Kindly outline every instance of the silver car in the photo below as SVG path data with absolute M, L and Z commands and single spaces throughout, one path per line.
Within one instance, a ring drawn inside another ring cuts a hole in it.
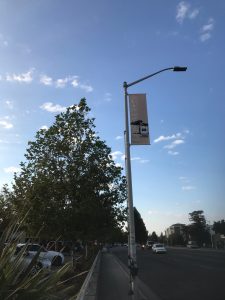
M 167 251 L 163 244 L 158 243 L 154 243 L 156 244 L 153 244 L 152 249 L 153 253 L 166 253 Z
M 47 250 L 42 246 L 38 244 L 28 244 L 27 246 L 27 250 L 30 255 L 33 256 L 39 251 L 40 251 L 39 258 L 43 259 L 47 259 L 50 260 L 51 264 L 55 266 L 59 266 L 63 264 L 64 262 L 64 256 L 61 252 L 53 251 L 49 251 Z M 21 243 L 16 246 L 22 248 L 27 245 L 25 243 Z

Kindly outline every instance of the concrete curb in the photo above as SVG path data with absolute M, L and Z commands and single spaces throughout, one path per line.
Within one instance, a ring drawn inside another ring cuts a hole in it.
M 76 299 L 77 300 L 96 300 L 97 298 L 97 290 L 99 274 L 100 265 L 101 255 L 101 251 L 99 251 L 85 280 Z

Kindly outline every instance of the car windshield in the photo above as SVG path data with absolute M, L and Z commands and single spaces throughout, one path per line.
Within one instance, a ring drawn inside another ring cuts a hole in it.
M 155 247 L 160 248 L 160 247 L 164 247 L 164 245 L 162 244 L 156 244 Z

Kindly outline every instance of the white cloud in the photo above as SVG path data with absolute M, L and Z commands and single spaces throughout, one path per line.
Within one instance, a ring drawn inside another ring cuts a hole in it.
M 154 143 L 157 143 L 170 140 L 174 139 L 179 138 L 182 136 L 181 133 L 177 133 L 175 134 L 174 134 L 170 136 L 166 136 L 162 135 L 158 137 L 158 138 L 154 140 Z
M 105 93 L 104 100 L 107 102 L 111 102 L 112 101 L 112 97 L 111 93 Z
M 1 140 L 0 138 L 0 144 L 9 144 L 9 141 L 5 140 Z
M 4 172 L 7 173 L 11 173 L 20 172 L 21 170 L 22 169 L 17 167 L 11 166 L 10 167 L 4 168 Z
M 40 107 L 40 108 L 49 112 L 55 113 L 64 112 L 66 109 L 67 108 L 57 104 L 54 105 L 54 104 L 50 102 L 47 102 L 43 104 Z
M 79 88 L 89 93 L 93 91 L 93 87 L 91 85 L 80 83 L 78 80 L 79 77 L 77 76 L 69 76 L 62 79 L 57 79 L 55 83 L 56 87 L 59 88 L 63 88 L 68 84 L 66 83 L 71 83 L 71 85 L 75 88 Z
M 78 87 L 79 85 L 78 79 L 76 78 L 74 78 L 71 83 L 72 86 L 74 87 Z
M 48 130 L 48 126 L 44 125 L 39 129 Z
M 45 74 L 41 74 L 39 78 L 39 82 L 44 85 L 47 86 L 53 86 L 57 88 L 64 88 L 69 84 L 70 84 L 75 88 L 79 88 L 83 90 L 88 93 L 92 92 L 95 89 L 89 84 L 79 82 L 79 77 L 76 75 L 71 76 L 67 76 L 64 78 L 59 78 L 55 80 L 51 77 Z M 15 73 L 11 74 L 6 74 L 3 78 L 0 74 L 0 80 L 4 79 L 9 82 L 30 83 L 33 81 L 33 76 L 34 68 L 33 68 L 28 71 L 24 73 L 18 74 Z M 111 94 L 106 92 L 105 97 L 105 101 L 111 101 Z
M 200 40 L 201 42 L 205 42 L 207 40 L 211 38 L 213 29 L 214 29 L 214 20 L 215 19 L 211 18 L 209 19 L 207 24 L 203 25 L 200 31 Z
M 169 150 L 168 153 L 170 155 L 175 156 L 179 155 L 179 152 L 175 151 L 173 151 Z
M 70 84 L 74 87 L 79 87 L 78 76 L 66 76 L 65 78 L 61 78 L 54 80 L 53 79 L 53 78 L 44 74 L 40 76 L 40 82 L 45 85 L 48 86 L 54 85 L 57 88 L 65 88 L 68 83 L 72 83 Z
M 57 79 L 56 82 L 56 87 L 59 88 L 64 88 L 69 81 L 71 81 L 71 78 L 69 77 L 68 77 L 61 79 Z
M 53 79 L 50 77 L 46 75 L 41 75 L 40 78 L 40 82 L 43 84 L 47 86 L 51 86 L 53 83 Z
M 175 145 L 176 145 L 176 146 L 184 143 L 184 140 L 176 140 L 172 143 Z
M 123 139 L 123 136 L 116 136 L 116 138 L 114 139 L 118 140 Z
M 184 182 L 188 183 L 189 181 L 189 179 L 185 176 L 180 176 L 179 179 L 180 180 L 183 182 Z
M 93 87 L 90 85 L 84 84 L 80 84 L 79 87 L 87 92 L 92 92 L 93 91 Z
M 185 191 L 195 190 L 196 188 L 195 186 L 191 184 L 191 180 L 188 177 L 184 176 L 180 176 L 179 179 L 181 183 L 182 186 L 181 187 L 182 190 Z
M 46 86 L 51 86 L 53 85 L 57 88 L 65 88 L 67 84 L 71 84 L 74 88 L 79 88 L 87 92 L 88 93 L 93 91 L 93 87 L 91 85 L 83 83 L 80 83 L 78 80 L 79 77 L 75 75 L 71 76 L 67 76 L 64 78 L 59 78 L 55 80 L 51 77 L 45 74 L 41 74 L 40 77 L 40 83 Z M 33 81 L 33 77 L 34 67 L 27 72 L 19 74 L 14 74 L 16 73 L 10 74 L 6 74 L 6 78 L 5 76 L 6 81 L 13 82 L 22 82 L 29 83 Z M 106 102 L 111 100 L 111 96 L 110 92 L 105 94 L 105 98 Z M 0 76 L 0 80 L 2 79 Z
M 13 109 L 13 102 L 9 100 L 5 100 L 5 102 L 6 106 L 10 109 Z
M 9 43 L 8 42 L 3 35 L 3 34 L 0 33 L 0 46 L 7 47 L 8 47 Z
M 204 33 L 202 34 L 201 34 L 200 38 L 201 42 L 205 42 L 207 40 L 211 38 L 211 34 L 209 33 Z
M 142 160 L 141 158 L 140 163 L 144 164 L 149 162 L 149 160 L 143 159 Z
M 196 8 L 192 10 L 191 11 L 191 6 L 188 2 L 182 1 L 177 5 L 176 19 L 179 24 L 182 24 L 185 19 L 187 18 L 191 19 L 195 19 L 199 14 L 200 10 Z
M 149 162 L 149 160 L 145 159 L 140 158 L 142 157 L 137 157 L 138 156 L 134 157 L 131 157 L 131 161 L 136 161 L 142 164 L 144 164 Z M 113 159 L 117 159 L 119 155 L 121 157 L 119 158 L 123 161 L 125 160 L 125 156 L 122 152 L 118 151 L 114 152 L 110 154 L 112 155 L 116 158 Z
M 182 1 L 177 5 L 177 8 L 176 19 L 178 23 L 182 24 L 184 19 L 186 18 L 190 7 L 189 3 Z
M 182 190 L 187 191 L 194 190 L 197 188 L 194 186 L 188 185 L 186 186 L 182 186 Z
M 198 15 L 199 13 L 199 9 L 195 9 L 191 12 L 190 13 L 188 17 L 191 19 L 195 19 Z
M 1 140 L 0 138 L 0 144 L 21 144 L 21 141 L 17 140 Z
M 210 22 L 212 23 L 209 23 L 203 26 L 202 29 L 203 32 L 210 31 L 212 31 L 214 27 L 213 21 Z
M 115 166 L 117 167 L 121 167 L 122 168 L 123 167 L 121 163 L 116 163 Z
M 6 81 L 12 82 L 27 83 L 31 83 L 33 81 L 33 77 L 32 77 L 34 69 L 29 70 L 28 72 L 19 74 L 14 74 L 16 73 L 9 75 L 11 74 L 7 74 L 6 77 Z
M 120 151 L 113 151 L 115 152 L 111 152 L 110 155 L 111 155 L 113 160 L 116 160 L 118 157 L 119 155 L 120 157 L 124 154 Z
M 170 144 L 163 147 L 166 149 L 173 149 L 179 145 L 183 144 L 186 142 L 184 140 L 180 139 L 174 141 Z
M 131 161 L 140 160 L 142 159 L 139 157 L 131 157 Z
M 5 129 L 9 129 L 13 128 L 13 124 L 5 120 L 0 120 L 0 126 L 4 128 Z

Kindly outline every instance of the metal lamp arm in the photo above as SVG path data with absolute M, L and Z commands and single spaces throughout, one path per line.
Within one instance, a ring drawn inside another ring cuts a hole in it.
M 129 83 L 124 82 L 124 87 L 126 87 L 127 88 L 136 84 L 147 79 L 156 75 L 162 72 L 169 70 L 174 70 L 174 67 L 169 67 L 171 68 L 166 68 L 161 70 L 149 75 L 142 78 L 133 82 Z

